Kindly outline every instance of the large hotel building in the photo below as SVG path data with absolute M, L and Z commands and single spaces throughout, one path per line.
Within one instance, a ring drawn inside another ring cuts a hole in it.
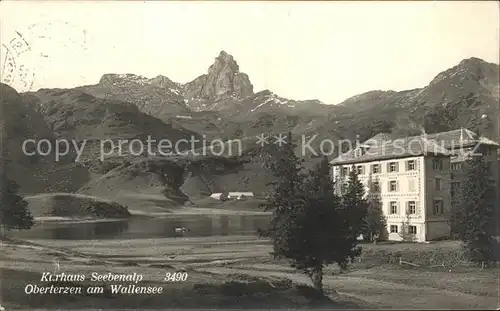
M 387 218 L 387 231 L 389 240 L 400 240 L 409 235 L 416 241 L 422 242 L 450 236 L 450 218 L 452 207 L 458 203 L 461 185 L 465 177 L 465 162 L 469 156 L 481 154 L 485 159 L 498 186 L 499 174 L 497 151 L 500 145 L 467 129 L 461 129 L 433 134 L 428 134 L 392 140 L 388 134 L 381 133 L 331 161 L 337 193 L 342 193 L 347 183 L 349 171 L 354 167 L 357 171 L 368 195 L 379 196 L 384 214 Z M 402 233 L 403 228 L 406 232 Z

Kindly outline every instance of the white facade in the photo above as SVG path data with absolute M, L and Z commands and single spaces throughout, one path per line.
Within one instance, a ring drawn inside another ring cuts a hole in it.
M 450 217 L 453 209 L 459 202 L 461 185 L 466 179 L 466 160 L 473 154 L 482 155 L 490 169 L 493 178 L 498 186 L 500 178 L 497 156 L 498 144 L 467 129 L 460 129 L 451 131 L 405 138 L 392 141 L 388 135 L 379 134 L 350 151 L 341 155 L 332 161 L 333 169 L 333 177 L 336 182 L 336 190 L 340 195 L 347 181 L 348 172 L 354 167 L 358 171 L 359 179 L 365 186 L 367 195 L 375 195 L 379 197 L 387 220 L 387 239 L 392 240 L 399 240 L 411 238 L 415 241 L 428 241 L 450 236 Z M 409 232 L 401 234 L 403 221 L 410 227 Z
M 239 199 L 243 197 L 247 198 L 250 197 L 254 197 L 254 193 L 252 192 L 226 192 L 224 193 L 212 193 L 210 197 L 215 199 L 220 200 L 222 195 L 226 196 L 227 199 Z
M 390 240 L 402 240 L 406 237 L 411 236 L 413 241 L 426 241 L 449 236 L 450 228 L 448 221 L 451 201 L 449 188 L 450 184 L 449 157 L 437 156 L 418 156 L 396 159 L 391 159 L 354 164 L 355 168 L 358 172 L 360 181 L 364 184 L 367 195 L 378 196 L 381 202 L 383 212 L 387 219 L 387 230 L 386 237 Z M 347 173 L 352 169 L 353 164 L 346 164 L 333 166 L 333 175 L 336 182 L 336 190 L 341 194 L 348 180 Z M 402 230 L 404 222 L 409 227 L 403 236 Z
M 229 197 L 232 198 L 237 198 L 242 196 L 245 197 L 252 197 L 254 196 L 253 192 L 228 192 Z
M 209 196 L 214 199 L 220 200 L 222 193 L 214 193 Z

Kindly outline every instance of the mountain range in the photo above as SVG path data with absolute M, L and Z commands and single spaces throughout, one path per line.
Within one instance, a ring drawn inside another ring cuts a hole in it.
M 430 132 L 438 130 L 434 125 L 425 123 L 426 117 L 444 110 L 468 111 L 455 116 L 448 127 L 480 127 L 488 135 L 498 139 L 498 131 L 494 131 L 498 113 L 499 87 L 499 66 L 476 58 L 465 59 L 455 66 L 438 74 L 426 87 L 403 91 L 371 91 L 351 97 L 336 105 L 327 105 L 316 99 L 298 101 L 285 98 L 268 90 L 255 92 L 248 75 L 242 72 L 234 58 L 222 50 L 206 73 L 185 84 L 177 83 L 164 76 L 159 76 L 151 79 L 131 74 L 104 74 L 98 84 L 79 87 L 75 89 L 102 99 L 123 101 L 136 105 L 141 112 L 152 115 L 161 120 L 213 138 L 250 137 L 262 132 L 292 130 L 298 134 L 322 133 L 328 135 L 352 138 L 354 133 L 364 138 L 380 130 L 396 132 L 400 135 L 411 134 L 423 127 Z M 486 120 L 479 121 L 482 115 L 487 115 Z
M 403 91 L 371 91 L 351 97 L 335 105 L 327 105 L 316 99 L 306 100 L 287 99 L 269 90 L 255 91 L 249 76 L 242 72 L 232 56 L 222 50 L 206 73 L 185 84 L 177 83 L 164 76 L 148 78 L 133 74 L 109 73 L 103 75 L 97 84 L 65 89 L 46 89 L 20 94 L 4 83 L 0 88 L 2 116 L 0 122 L 4 168 L 21 186 L 23 193 L 29 194 L 45 192 L 76 192 L 116 199 L 123 190 L 116 187 L 127 180 L 142 178 L 137 191 L 150 192 L 144 178 L 150 176 L 158 188 L 154 195 L 182 197 L 190 198 L 217 191 L 232 190 L 263 191 L 262 185 L 269 177 L 256 156 L 255 135 L 288 131 L 309 138 L 318 135 L 312 147 L 323 138 L 365 140 L 380 132 L 387 132 L 394 136 L 408 136 L 425 130 L 430 133 L 463 127 L 477 129 L 490 138 L 500 141 L 499 120 L 499 65 L 476 58 L 465 59 L 453 67 L 436 75 L 425 87 Z M 159 159 L 143 156 L 110 159 L 104 164 L 99 159 L 94 146 L 79 163 L 74 163 L 75 155 L 71 153 L 58 163 L 49 157 L 29 157 L 21 152 L 22 141 L 29 138 L 56 140 L 62 138 L 80 141 L 84 139 L 95 141 L 106 139 L 144 139 L 148 136 L 176 141 L 190 137 L 228 140 L 234 138 L 246 138 L 247 158 L 219 158 L 189 159 L 176 157 Z M 103 189 L 112 185 L 110 196 Z M 127 181 L 127 192 L 132 191 L 133 186 Z M 306 153 L 305 158 L 314 160 L 314 155 Z

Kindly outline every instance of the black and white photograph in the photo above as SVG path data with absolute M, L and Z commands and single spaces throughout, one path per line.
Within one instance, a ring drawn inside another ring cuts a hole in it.
M 500 2 L 493 1 L 6 1 L 0 3 L 0 310 L 128 310 L 307 309 L 500 310 Z

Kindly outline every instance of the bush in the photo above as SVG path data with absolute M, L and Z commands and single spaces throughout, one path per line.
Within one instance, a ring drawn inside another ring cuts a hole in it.
M 0 224 L 8 230 L 11 229 L 18 229 L 25 230 L 29 229 L 34 225 L 34 221 L 33 217 L 28 209 L 28 203 L 17 194 L 19 187 L 14 181 L 8 179 L 3 172 L 1 172 L 0 181 Z

